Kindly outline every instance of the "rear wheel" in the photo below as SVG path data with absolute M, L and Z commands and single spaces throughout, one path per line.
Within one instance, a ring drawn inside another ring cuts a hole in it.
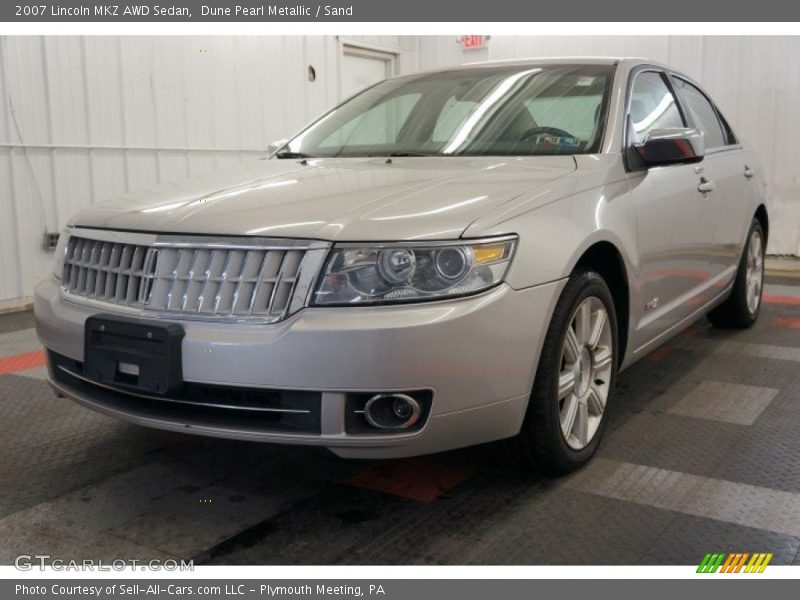
M 730 296 L 725 302 L 714 309 L 708 314 L 708 318 L 714 326 L 724 328 L 748 328 L 757 320 L 760 309 L 764 274 L 765 237 L 761 223 L 754 219 L 748 235 L 746 248 L 744 250 Z
M 573 272 L 560 297 L 545 339 L 525 420 L 519 435 L 505 443 L 516 462 L 529 466 L 535 466 L 553 474 L 561 474 L 574 470 L 588 461 L 596 450 L 606 426 L 608 401 L 615 383 L 617 358 L 617 322 L 613 301 L 607 284 L 599 274 L 589 270 Z

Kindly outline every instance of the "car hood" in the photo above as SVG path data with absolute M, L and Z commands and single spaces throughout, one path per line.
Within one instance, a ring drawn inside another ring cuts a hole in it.
M 575 160 L 568 156 L 545 157 L 427 157 L 310 159 L 306 162 L 274 159 L 251 161 L 229 172 L 208 174 L 131 193 L 118 199 L 96 205 L 76 215 L 71 222 L 73 226 L 170 233 L 225 235 L 246 235 L 358 241 L 422 239 L 443 239 L 457 237 L 475 220 L 508 201 L 535 190 L 575 170 Z

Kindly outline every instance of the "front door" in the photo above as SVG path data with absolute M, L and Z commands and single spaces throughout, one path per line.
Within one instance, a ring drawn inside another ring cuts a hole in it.
M 702 191 L 704 162 L 655 167 L 631 174 L 630 181 L 636 212 L 640 263 L 637 286 L 632 295 L 632 313 L 636 319 L 634 341 L 637 349 L 659 338 L 711 299 L 710 283 L 710 265 L 713 249 L 711 226 L 715 211 L 711 194 Z M 686 122 L 663 73 L 657 70 L 647 70 L 635 74 L 629 109 L 629 119 L 632 141 L 641 140 L 651 129 L 686 127 Z

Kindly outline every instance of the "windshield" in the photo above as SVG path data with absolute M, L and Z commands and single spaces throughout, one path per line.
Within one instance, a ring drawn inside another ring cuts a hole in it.
M 384 81 L 364 91 L 324 116 L 292 140 L 276 155 L 280 158 L 319 157 L 528 155 L 596 153 L 601 143 L 614 66 L 608 65 L 551 65 L 538 67 L 517 65 L 465 69 L 402 77 Z

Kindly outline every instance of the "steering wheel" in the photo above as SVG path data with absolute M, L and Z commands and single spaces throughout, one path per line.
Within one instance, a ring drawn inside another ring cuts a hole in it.
M 539 134 L 547 134 L 559 137 L 567 137 L 575 139 L 573 135 L 566 131 L 555 127 L 537 126 L 538 127 L 533 127 L 525 131 L 521 136 L 520 141 L 525 141 L 530 139 Z

